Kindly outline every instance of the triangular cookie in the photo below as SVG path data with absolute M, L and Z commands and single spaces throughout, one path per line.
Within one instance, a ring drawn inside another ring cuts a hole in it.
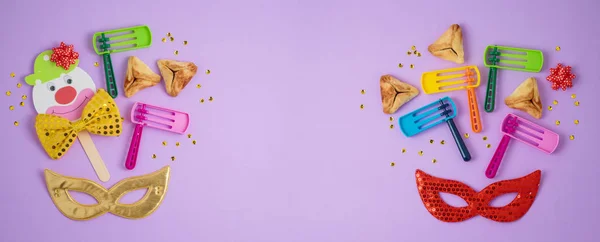
M 138 58 L 134 56 L 130 56 L 128 60 L 128 65 L 124 83 L 125 96 L 130 97 L 139 91 L 149 87 L 151 87 L 159 83 L 161 79 L 159 75 L 155 73 L 142 61 Z
M 383 108 L 383 112 L 387 114 L 392 114 L 396 112 L 401 106 L 409 101 L 415 97 L 419 94 L 419 90 L 413 86 L 409 84 L 402 82 L 390 75 L 385 75 L 380 78 L 380 86 L 381 96 Z
M 451 61 L 460 64 L 464 63 L 464 56 L 463 43 L 462 30 L 458 24 L 453 24 L 447 31 L 432 44 L 428 46 L 428 51 L 432 54 L 442 59 Z
M 542 116 L 542 111 L 543 107 L 541 101 L 536 80 L 533 76 L 524 81 L 514 90 L 512 94 L 505 99 L 505 103 L 508 107 L 520 110 L 526 112 L 535 118 L 539 120 Z
M 162 76 L 165 82 L 166 90 L 169 95 L 175 97 L 180 93 L 191 80 L 196 73 L 198 68 L 194 63 L 190 62 L 181 62 L 173 60 L 167 60 L 163 59 L 158 61 L 157 63 Z

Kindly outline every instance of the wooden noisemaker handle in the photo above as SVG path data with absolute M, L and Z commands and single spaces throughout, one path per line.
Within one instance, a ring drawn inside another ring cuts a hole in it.
M 84 150 L 98 177 L 101 181 L 106 182 L 110 179 L 110 175 L 100 155 L 93 142 L 89 133 L 85 130 L 78 133 L 78 138 Z
M 482 124 L 479 111 L 475 90 L 474 88 L 467 88 L 468 98 L 468 102 L 470 115 L 470 119 L 473 132 L 477 133 L 481 132 L 482 128 Z

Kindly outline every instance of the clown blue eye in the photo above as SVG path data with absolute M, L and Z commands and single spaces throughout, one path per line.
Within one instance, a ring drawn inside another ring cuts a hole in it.
M 72 84 L 73 81 L 71 77 L 67 75 L 65 75 L 63 79 L 64 79 L 67 84 Z
M 56 88 L 55 87 L 53 83 L 51 82 L 50 82 L 47 84 L 47 88 L 51 91 L 55 91 Z

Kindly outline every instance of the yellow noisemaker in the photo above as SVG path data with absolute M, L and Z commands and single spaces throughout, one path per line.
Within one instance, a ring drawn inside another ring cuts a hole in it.
M 470 120 L 473 132 L 479 133 L 482 129 L 482 123 L 480 117 L 478 105 L 475 90 L 480 84 L 480 73 L 476 65 L 468 66 L 432 71 L 422 73 L 421 82 L 424 93 L 429 94 L 460 90 L 466 89 L 468 95 Z

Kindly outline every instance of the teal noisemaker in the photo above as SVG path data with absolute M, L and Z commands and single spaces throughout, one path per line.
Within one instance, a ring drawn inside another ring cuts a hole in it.
M 408 137 L 411 137 L 444 122 L 447 123 L 464 161 L 470 161 L 471 156 L 462 138 L 460 133 L 453 120 L 453 118 L 457 116 L 456 106 L 452 99 L 446 96 L 422 107 L 399 118 L 398 122 L 401 130 L 404 135 Z

